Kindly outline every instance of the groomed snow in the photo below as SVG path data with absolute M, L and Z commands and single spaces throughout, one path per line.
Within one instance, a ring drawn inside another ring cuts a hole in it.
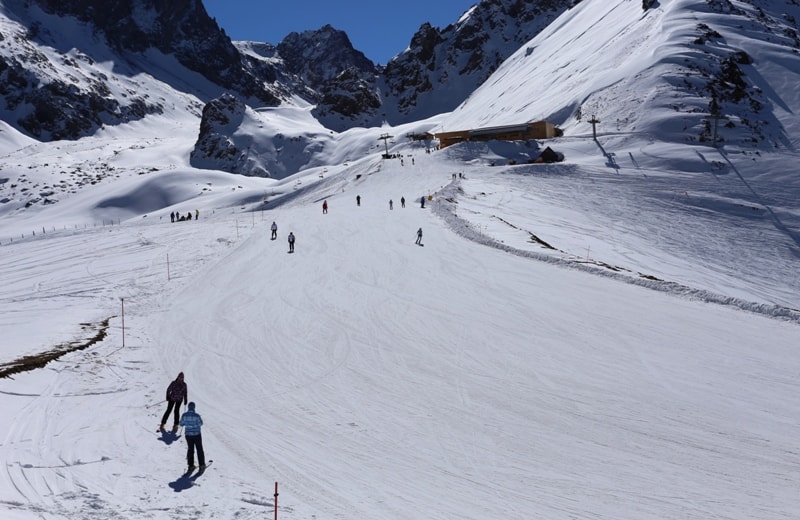
M 492 124 L 489 116 L 524 109 L 507 83 L 489 81 L 459 112 L 404 127 L 327 132 L 309 168 L 279 181 L 190 168 L 188 161 L 200 121 L 183 109 L 200 101 L 156 86 L 169 111 L 74 142 L 38 143 L 0 126 L 0 256 L 0 365 L 29 355 L 86 345 L 39 368 L 0 379 L 0 517 L 11 520 L 94 518 L 274 518 L 274 485 L 279 483 L 279 519 L 444 519 L 785 520 L 799 517 L 800 329 L 800 189 L 792 146 L 762 154 L 725 145 L 716 148 L 648 132 L 615 132 L 606 126 L 593 141 L 588 124 L 571 120 L 566 137 L 536 144 L 468 143 L 430 152 L 403 137 L 450 121 L 474 127 Z M 158 433 L 166 387 L 182 370 L 202 419 L 206 456 L 215 463 L 200 477 L 184 477 L 186 439 Z M 306 107 L 252 111 L 266 135 L 319 135 Z M 597 89 L 607 111 L 638 106 L 638 92 Z M 788 106 L 781 127 L 794 137 L 796 102 L 769 77 Z M 547 145 L 564 154 L 565 163 L 525 164 Z M 566 15 L 577 19 L 614 6 L 582 1 Z M 549 104 L 567 109 L 578 91 L 548 92 Z M 657 128 L 664 111 L 636 115 L 642 127 Z M 24 195 L 33 189 L 53 200 L 24 207 Z M 386 132 L 396 136 L 385 145 L 404 159 L 381 160 Z M 170 212 L 192 213 L 192 221 L 171 223 Z M 287 232 L 297 235 L 296 253 L 287 253 Z M 279 225 L 279 240 L 270 240 L 269 225 Z M 420 227 L 424 246 L 413 244 Z
M 261 518 L 273 515 L 274 482 L 280 483 L 279 518 L 792 518 L 797 510 L 798 326 L 797 293 L 777 259 L 752 277 L 742 274 L 767 243 L 791 242 L 768 218 L 666 219 L 671 213 L 692 217 L 682 198 L 622 198 L 615 171 L 576 165 L 489 166 L 493 152 L 462 147 L 434 152 L 399 145 L 405 161 L 365 158 L 331 173 L 300 175 L 281 183 L 215 173 L 163 172 L 139 177 L 139 185 L 171 185 L 179 174 L 211 189 L 187 201 L 112 226 L 58 230 L 4 244 L 0 304 L 6 359 L 94 333 L 78 332 L 79 325 L 110 318 L 107 338 L 39 369 L 0 380 L 4 421 L 0 454 L 7 470 L 0 477 L 0 504 L 4 518 Z M 182 477 L 186 442 L 156 434 L 165 388 L 180 370 L 185 372 L 191 399 L 204 419 L 204 445 L 214 465 L 197 480 Z M 733 250 L 701 241 L 742 231 L 764 238 Z M 169 212 L 198 210 L 200 221 L 169 223 Z M 670 247 L 675 228 L 691 228 L 683 247 Z M 663 192 L 675 191 L 667 174 L 654 180 Z M 286 233 L 297 235 L 296 254 L 287 254 Z M 116 182 L 101 197 L 123 200 Z M 77 218 L 91 209 L 66 200 Z M 550 250 L 530 242 L 530 232 L 557 249 Z M 271 221 L 279 225 L 279 240 L 269 240 Z M 628 191 L 647 181 L 630 174 Z M 413 245 L 417 228 L 423 227 L 423 247 Z M 285 194 L 265 206 L 264 193 Z M 419 198 L 431 194 L 434 198 L 421 210 Z

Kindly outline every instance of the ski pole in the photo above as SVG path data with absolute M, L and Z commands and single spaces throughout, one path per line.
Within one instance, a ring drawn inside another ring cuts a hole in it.
M 159 405 L 167 401 L 165 400 L 167 399 L 148 405 L 146 405 L 146 408 L 151 408 L 157 405 Z

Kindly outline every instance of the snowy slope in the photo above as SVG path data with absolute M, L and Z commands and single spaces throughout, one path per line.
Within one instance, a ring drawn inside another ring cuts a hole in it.
M 710 86 L 718 91 L 722 120 L 717 137 L 733 146 L 752 150 L 754 145 L 795 150 L 799 99 L 795 86 L 800 65 L 795 19 L 800 16 L 799 7 L 782 3 L 702 2 L 691 0 L 667 0 L 644 12 L 640 3 L 623 0 L 607 2 L 581 2 L 561 16 L 502 65 L 492 77 L 443 122 L 439 132 L 514 124 L 548 119 L 569 134 L 591 135 L 590 117 L 600 119 L 599 134 L 616 138 L 615 143 L 664 139 L 678 143 L 696 143 L 709 121 Z M 725 101 L 725 80 L 737 79 L 723 75 L 724 60 L 744 52 L 752 62 L 735 67 L 743 74 L 740 102 Z
M 192 168 L 188 158 L 197 134 L 198 116 L 178 109 L 70 142 L 38 143 L 0 127 L 0 370 L 24 356 L 82 347 L 39 368 L 0 379 L 0 518 L 273 518 L 274 484 L 280 483 L 278 518 L 486 519 L 786 519 L 800 516 L 797 503 L 800 341 L 800 199 L 792 146 L 795 104 L 784 72 L 797 70 L 789 53 L 764 66 L 776 48 L 772 42 L 747 42 L 790 144 L 688 141 L 678 137 L 676 119 L 695 116 L 656 107 L 676 101 L 674 92 L 653 78 L 630 86 L 621 80 L 637 72 L 679 38 L 662 33 L 696 5 L 670 1 L 643 13 L 640 4 L 583 2 L 566 13 L 528 58 L 549 47 L 549 65 L 569 78 L 561 89 L 546 89 L 549 103 L 512 88 L 512 84 L 547 85 L 522 52 L 455 113 L 399 127 L 363 128 L 323 135 L 305 108 L 253 109 L 246 120 L 254 143 L 277 150 L 280 130 L 303 170 L 282 180 L 252 178 Z M 566 136 L 542 143 L 467 143 L 431 152 L 431 142 L 409 142 L 405 135 L 435 129 L 502 124 L 507 114 L 549 114 L 559 112 Z M 216 462 L 202 476 L 184 476 L 185 438 L 154 433 L 164 411 L 164 390 L 179 371 L 185 371 L 190 396 L 204 420 L 206 457 Z M 631 113 L 616 132 L 601 126 L 597 141 L 572 109 L 602 97 L 600 120 Z M 585 32 L 605 51 L 588 60 L 563 43 Z M 546 145 L 564 154 L 564 164 L 524 164 Z M 605 57 L 609 59 L 598 83 L 577 81 Z M 659 87 L 648 110 L 641 110 L 639 85 Z M 164 89 L 165 106 L 182 106 L 188 99 Z M 200 220 L 170 223 L 170 214 L 197 212 Z M 297 253 L 287 254 L 287 232 L 297 235 Z M 382 160 L 385 133 L 389 150 L 404 159 Z M 312 154 L 296 143 L 305 138 L 319 146 Z M 633 53 L 628 47 L 635 32 L 644 43 Z M 279 225 L 279 240 L 268 238 L 272 221 Z M 624 75 L 610 57 L 625 55 Z M 424 247 L 413 245 L 421 226 Z
M 0 453 L 6 469 L 0 480 L 0 507 L 8 518 L 197 518 L 260 518 L 272 514 L 273 485 L 280 482 L 279 518 L 487 518 L 665 518 L 784 518 L 796 515 L 796 391 L 798 317 L 767 316 L 633 284 L 525 256 L 530 237 L 491 222 L 516 222 L 518 207 L 537 207 L 517 172 L 459 162 L 449 153 L 410 150 L 415 163 L 367 158 L 339 169 L 271 184 L 274 193 L 287 193 L 265 208 L 247 194 L 267 189 L 268 181 L 227 187 L 211 176 L 213 191 L 193 200 L 202 213 L 199 221 L 170 223 L 164 210 L 105 229 L 56 234 L 3 246 L 8 264 L 1 287 L 29 272 L 31 278 L 14 293 L 4 288 L 3 303 L 16 309 L 18 324 L 37 319 L 41 330 L 67 330 L 55 316 L 89 321 L 110 318 L 107 339 L 37 370 L 0 381 L 0 398 L 14 420 L 4 424 Z M 182 477 L 185 440 L 156 435 L 164 389 L 178 371 L 186 372 L 190 395 L 205 420 L 204 445 L 214 465 L 199 478 Z M 491 197 L 505 180 L 501 201 L 479 205 L 478 198 L 458 209 L 503 246 L 489 247 L 463 229 L 456 233 L 438 195 L 422 210 L 417 199 L 451 183 L 450 171 L 462 173 L 461 188 Z M 284 237 L 291 230 L 298 236 L 297 253 L 288 256 Z M 561 217 L 576 226 L 591 224 L 565 207 Z M 279 241 L 270 241 L 267 228 L 274 219 L 279 225 Z M 670 225 L 656 215 L 646 226 L 664 230 Z M 423 248 L 412 244 L 417 227 L 424 228 Z M 20 326 L 6 321 L 3 335 L 11 338 Z M 124 346 L 123 335 L 120 297 L 125 299 Z

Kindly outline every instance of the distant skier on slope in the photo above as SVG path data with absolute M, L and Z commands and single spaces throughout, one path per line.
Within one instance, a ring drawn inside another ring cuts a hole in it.
M 295 237 L 293 233 L 294 232 L 290 232 L 288 236 L 289 252 L 292 253 L 294 252 Z
M 423 245 L 421 243 L 423 232 L 422 233 L 422 228 L 420 227 L 417 232 L 417 236 L 416 239 L 415 244 L 419 245 Z
M 277 225 L 275 221 L 273 221 L 271 227 L 271 239 L 274 240 L 277 238 Z
M 195 412 L 195 403 L 191 401 L 188 405 L 188 410 L 180 417 L 180 426 L 185 427 L 185 435 L 187 442 L 187 456 L 188 472 L 195 470 L 194 461 L 195 450 L 197 451 L 197 455 L 199 466 L 201 473 L 206 467 L 204 450 L 202 444 L 201 427 L 203 423 L 201 416 Z
M 171 382 L 166 391 L 166 401 L 169 403 L 167 409 L 162 418 L 159 430 L 163 431 L 170 413 L 174 410 L 174 422 L 172 431 L 176 432 L 179 425 L 179 421 L 181 401 L 186 405 L 188 398 L 188 391 L 187 386 L 184 380 L 184 373 L 180 372 L 175 380 Z

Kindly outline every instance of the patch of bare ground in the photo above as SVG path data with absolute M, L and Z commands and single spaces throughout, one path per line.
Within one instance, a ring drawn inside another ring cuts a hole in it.
M 105 339 L 111 318 L 107 318 L 101 322 L 93 324 L 89 323 L 80 324 L 83 330 L 90 333 L 95 332 L 94 336 L 87 339 L 82 339 L 73 341 L 55 346 L 50 350 L 42 353 L 24 356 L 11 362 L 0 364 L 0 377 L 6 378 L 16 374 L 44 367 L 50 362 L 55 360 L 69 353 L 85 349 Z

